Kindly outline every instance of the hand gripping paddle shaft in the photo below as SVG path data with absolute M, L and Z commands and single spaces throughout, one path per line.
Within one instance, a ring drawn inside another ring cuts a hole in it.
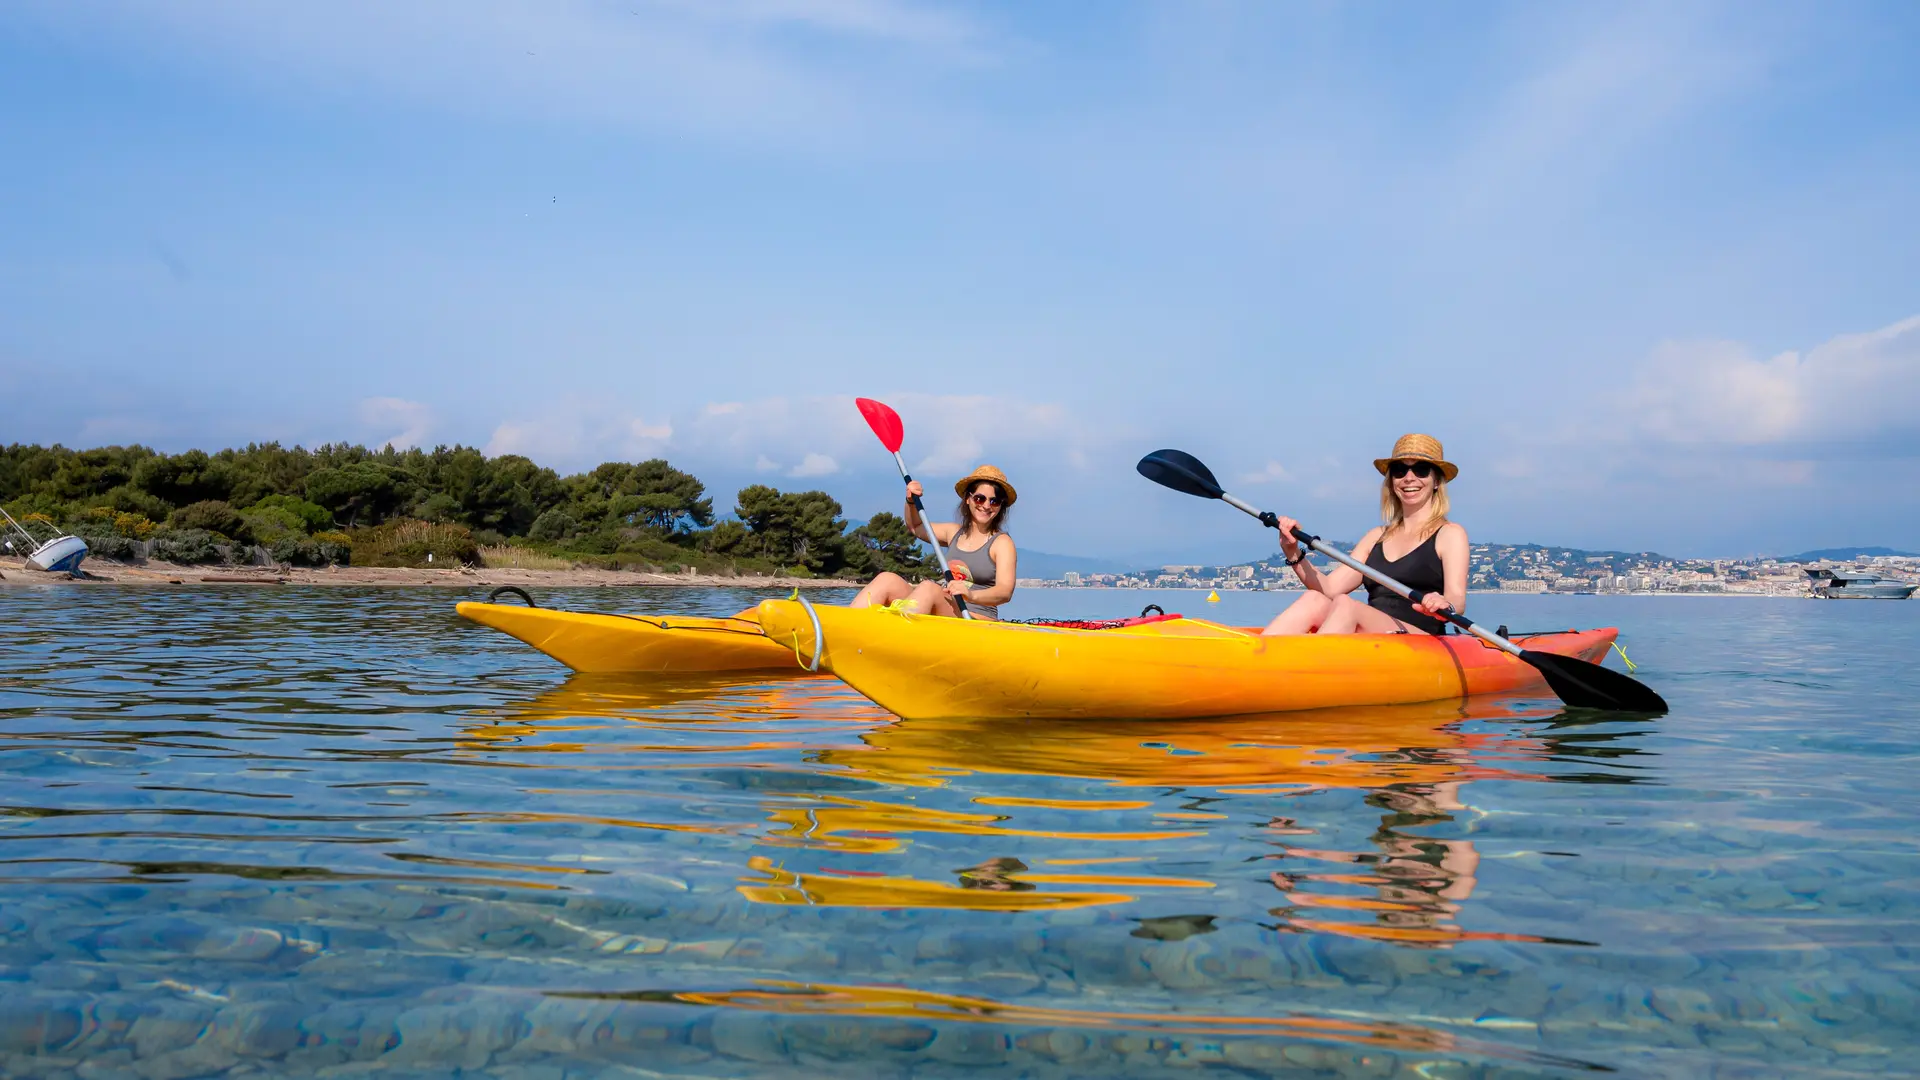
M 857 398 L 856 405 L 874 433 L 894 457 L 904 483 L 910 483 L 912 479 L 900 453 L 904 434 L 902 423 L 897 413 L 885 404 L 873 399 Z M 944 581 L 951 582 L 952 576 L 944 551 L 934 535 L 931 522 L 927 518 L 921 498 L 916 495 L 908 497 L 927 525 L 929 537 Z M 963 618 L 973 619 L 971 611 L 963 597 L 948 594 Z
M 1526 649 L 1478 625 L 1462 614 L 1446 610 L 1441 617 L 1539 670 L 1554 693 L 1570 706 L 1647 713 L 1664 713 L 1670 710 L 1658 693 L 1630 677 L 1586 660 Z M 1227 493 L 1207 467 L 1196 458 L 1179 450 L 1163 449 L 1143 457 L 1136 468 L 1143 476 L 1171 489 L 1202 498 L 1218 499 L 1274 527 L 1275 517 Z M 1416 591 L 1335 549 L 1297 527 L 1292 532 L 1296 540 L 1406 598 L 1418 602 Z

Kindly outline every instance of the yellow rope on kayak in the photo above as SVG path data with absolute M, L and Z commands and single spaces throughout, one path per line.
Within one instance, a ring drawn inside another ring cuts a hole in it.
M 1612 644 L 1612 648 L 1619 654 L 1629 673 L 1633 673 L 1637 670 L 1637 666 L 1627 655 L 1616 640 Z
M 897 615 L 908 620 L 913 618 L 918 609 L 917 602 L 909 598 L 901 598 L 881 606 L 877 610 Z

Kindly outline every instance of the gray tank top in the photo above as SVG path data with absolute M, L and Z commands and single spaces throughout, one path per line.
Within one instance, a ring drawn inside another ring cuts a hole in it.
M 993 544 L 1003 533 L 996 533 L 977 549 L 969 551 L 950 545 L 944 547 L 949 564 L 957 563 L 964 564 L 968 571 L 967 579 L 978 589 L 988 588 L 996 584 L 996 568 L 990 554 Z M 981 605 L 969 602 L 969 607 L 976 615 L 998 620 L 998 606 Z

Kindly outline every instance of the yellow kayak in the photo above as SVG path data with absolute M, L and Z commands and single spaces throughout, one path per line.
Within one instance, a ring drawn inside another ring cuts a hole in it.
M 726 617 L 627 615 L 577 612 L 513 604 L 462 602 L 455 606 L 461 616 L 509 634 L 580 672 L 607 673 L 695 674 L 746 671 L 774 672 L 795 677 L 805 674 L 796 663 L 792 645 L 773 641 L 764 634 L 757 607 Z M 1155 621 L 1143 618 L 1084 624 L 1102 626 Z
M 905 718 L 1185 719 L 1361 705 L 1390 705 L 1458 699 L 1477 694 L 1535 692 L 1546 687 L 1536 669 L 1475 638 L 1457 635 L 1298 635 L 1270 637 L 1201 620 L 1175 618 L 1098 631 L 906 615 L 883 609 L 809 608 L 796 601 L 768 600 L 758 605 L 759 622 L 770 639 L 787 647 L 787 656 L 812 660 L 888 710 Z M 1599 661 L 1618 633 L 1606 628 L 1514 638 L 1523 648 Z
M 648 616 L 585 613 L 510 604 L 463 602 L 455 606 L 459 615 L 519 639 L 577 671 L 601 673 L 691 673 L 766 670 L 799 674 L 793 652 L 765 637 L 754 608 L 728 617 Z

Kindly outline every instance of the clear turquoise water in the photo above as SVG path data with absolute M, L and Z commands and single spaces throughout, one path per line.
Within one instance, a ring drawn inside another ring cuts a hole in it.
M 1563 714 L 1547 700 L 1164 725 L 899 723 L 833 681 L 656 682 L 577 678 L 513 640 L 454 618 L 452 591 L 241 588 L 174 590 L 70 587 L 0 593 L 0 1076 L 17 1077 L 324 1075 L 555 1077 L 1265 1075 L 1410 1076 L 1912 1075 L 1920 1042 L 1917 646 L 1920 604 L 1726 599 L 1475 597 L 1475 614 L 1525 630 L 1611 623 L 1675 712 L 1655 722 Z M 1011 615 L 1124 615 L 1150 600 L 1239 622 L 1264 618 L 1276 598 L 1028 590 Z M 728 613 L 751 601 L 742 592 L 605 590 L 542 594 L 558 607 Z

